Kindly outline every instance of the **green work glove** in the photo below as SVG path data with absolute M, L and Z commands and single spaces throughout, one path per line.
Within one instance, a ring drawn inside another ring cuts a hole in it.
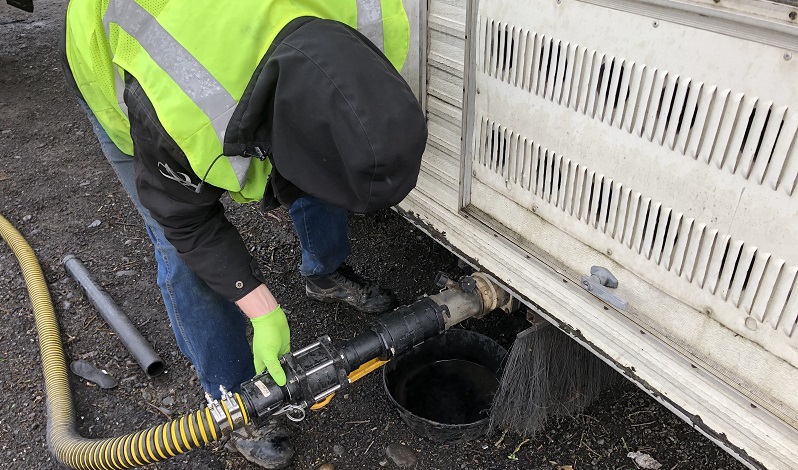
M 285 373 L 278 358 L 290 351 L 290 333 L 288 324 L 285 314 L 279 305 L 275 310 L 265 315 L 251 319 L 253 330 L 253 338 L 252 347 L 255 371 L 258 375 L 266 369 L 274 381 L 281 386 L 285 385 L 286 381 Z

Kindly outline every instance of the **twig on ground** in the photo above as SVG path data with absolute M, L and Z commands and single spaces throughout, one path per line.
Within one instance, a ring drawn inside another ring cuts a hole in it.
M 84 323 L 83 330 L 86 331 L 87 331 L 89 326 L 97 319 L 97 315 L 93 315 L 85 325 Z
M 593 420 L 599 423 L 601 422 L 600 420 L 590 415 L 586 414 L 581 414 L 578 416 L 588 418 Z
M 526 438 L 517 445 L 514 450 L 509 456 L 508 454 L 508 459 L 513 460 L 518 460 L 517 454 L 520 450 L 523 445 L 527 443 L 531 439 L 527 438 Z
M 365 455 L 370 449 L 374 443 L 375 442 L 373 439 L 365 450 L 362 455 Z
M 119 217 L 111 217 L 110 221 L 114 224 L 126 227 L 131 227 L 136 229 L 140 228 L 140 225 L 136 224 L 132 224 L 127 222 L 125 222 Z
M 148 402 L 145 402 L 146 404 L 156 410 L 161 414 L 165 416 L 167 419 L 171 419 L 171 416 L 163 411 L 160 407 Z
M 498 448 L 502 443 L 506 436 L 508 431 L 506 430 L 504 430 L 499 439 L 495 442 L 494 447 L 496 447 Z
M 586 444 L 585 443 L 585 448 L 591 453 L 597 456 L 598 457 L 603 457 L 601 454 L 593 450 L 591 447 Z
M 648 421 L 650 422 L 638 423 L 631 423 L 630 426 L 633 427 L 638 427 L 650 425 L 655 423 L 655 421 Z

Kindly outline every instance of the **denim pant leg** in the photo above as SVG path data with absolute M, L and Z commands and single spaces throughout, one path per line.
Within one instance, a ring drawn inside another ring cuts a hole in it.
M 251 378 L 255 373 L 251 350 L 246 337 L 246 318 L 237 307 L 207 286 L 182 260 L 173 246 L 166 240 L 163 230 L 139 201 L 135 184 L 133 158 L 121 152 L 101 127 L 85 103 L 81 103 L 93 126 L 103 152 L 144 220 L 147 232 L 154 245 L 157 265 L 157 280 L 178 346 L 183 353 L 193 364 L 204 389 L 214 397 L 220 398 L 219 385 L 224 385 L 228 390 L 237 391 L 241 383 Z
M 344 209 L 333 206 L 311 196 L 305 196 L 295 201 L 290 208 L 289 212 L 300 241 L 302 260 L 299 270 L 303 276 L 321 275 L 331 273 L 337 269 L 351 253 L 351 247 L 348 236 L 348 229 L 347 222 L 348 212 Z

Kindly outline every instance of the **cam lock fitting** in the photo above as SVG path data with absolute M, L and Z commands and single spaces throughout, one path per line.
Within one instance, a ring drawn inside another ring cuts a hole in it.
M 219 400 L 213 399 L 207 392 L 205 396 L 208 404 L 208 408 L 214 421 L 217 425 L 224 436 L 234 429 L 239 429 L 245 422 L 243 411 L 232 394 L 224 386 L 220 385 L 221 399 Z

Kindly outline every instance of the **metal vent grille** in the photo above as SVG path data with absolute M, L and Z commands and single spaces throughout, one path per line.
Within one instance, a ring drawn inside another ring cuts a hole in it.
M 666 207 L 639 191 L 611 179 L 548 149 L 515 131 L 483 116 L 479 117 L 474 136 L 474 165 L 497 175 L 508 189 L 520 188 L 535 195 L 536 200 L 565 213 L 576 221 L 586 224 L 653 263 L 743 310 L 750 316 L 791 338 L 795 333 L 798 316 L 798 266 L 788 265 L 785 261 L 719 231 L 670 207 Z
M 701 81 L 594 50 L 491 19 L 483 19 L 480 24 L 483 48 L 477 56 L 478 70 L 504 82 L 670 149 L 776 190 L 780 189 L 793 196 L 798 175 L 798 110 Z

